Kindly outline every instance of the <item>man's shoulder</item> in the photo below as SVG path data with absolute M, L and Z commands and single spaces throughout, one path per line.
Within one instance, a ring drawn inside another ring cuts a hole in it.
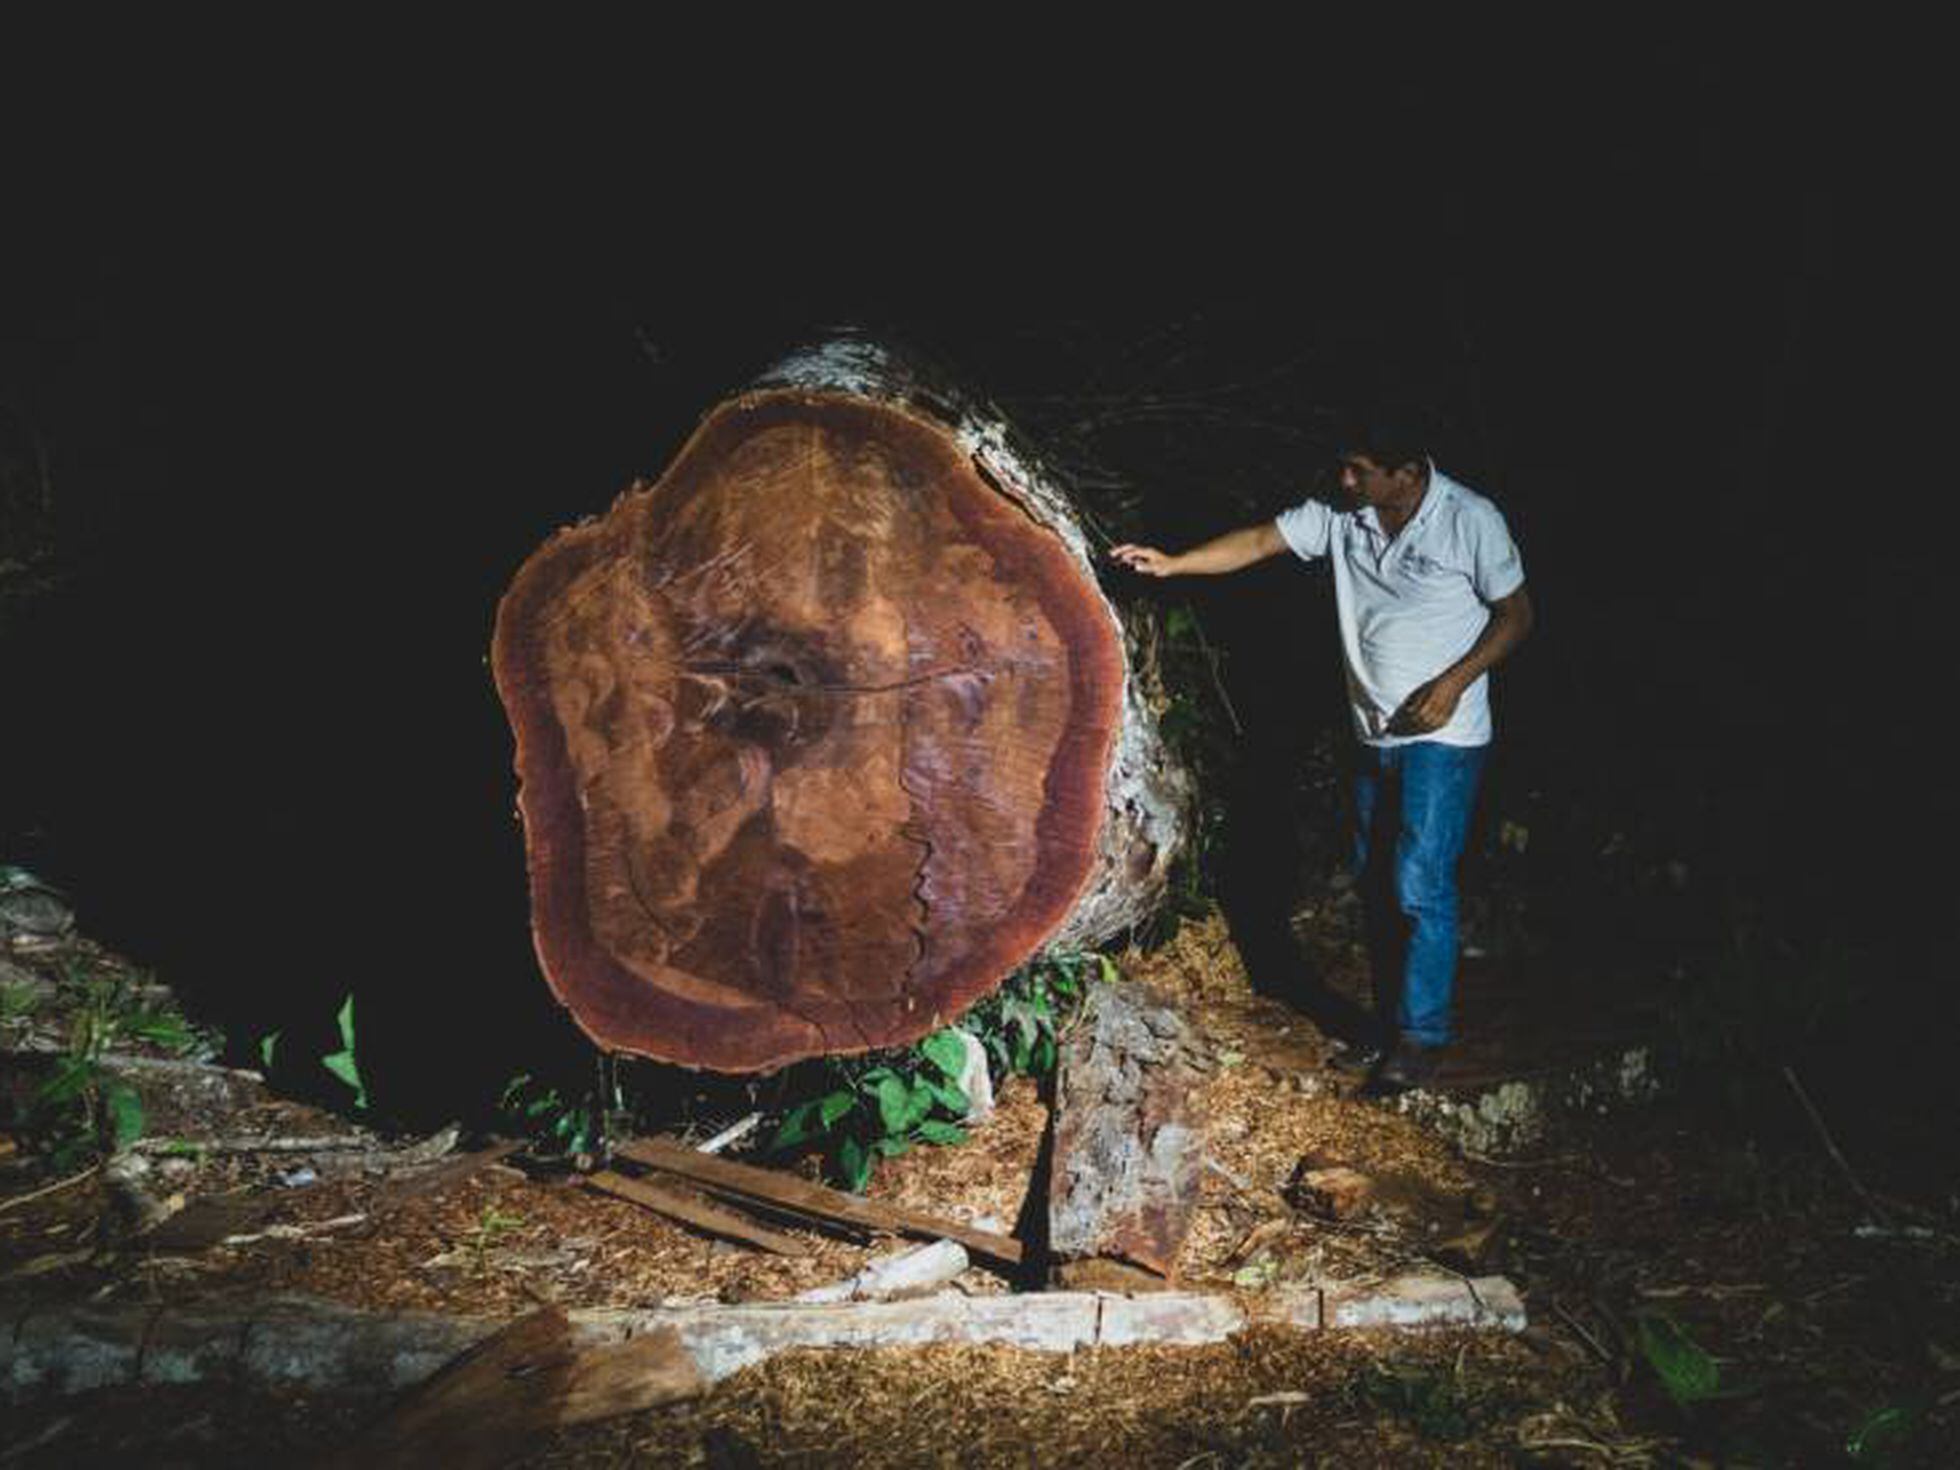
M 1461 523 L 1489 522 L 1504 523 L 1505 515 L 1493 499 L 1437 469 L 1432 472 L 1433 483 L 1444 491 L 1446 509 Z

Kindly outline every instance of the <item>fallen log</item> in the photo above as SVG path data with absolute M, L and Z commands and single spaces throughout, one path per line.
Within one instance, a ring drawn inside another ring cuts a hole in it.
M 1055 1352 L 1144 1344 L 1191 1345 L 1222 1341 L 1255 1321 L 1300 1329 L 1467 1327 L 1516 1331 L 1527 1325 L 1521 1298 L 1507 1279 L 1414 1275 L 1363 1284 L 1331 1282 L 1248 1296 L 1169 1291 L 1133 1297 L 1095 1292 L 1048 1292 L 969 1297 L 955 1291 L 893 1303 L 709 1305 L 569 1313 L 579 1348 L 606 1347 L 670 1330 L 709 1384 L 793 1347 L 872 1348 L 942 1343 L 996 1344 Z M 136 1303 L 0 1308 L 0 1403 L 118 1386 L 243 1381 L 316 1391 L 375 1392 L 414 1385 L 506 1324 L 420 1313 L 371 1313 L 304 1298 L 196 1307 Z
M 1082 1018 L 1063 1043 L 1058 1060 L 1049 1201 L 1049 1247 L 1057 1261 L 1105 1258 L 1127 1261 L 1168 1276 L 1193 1219 L 1204 1156 L 1202 1124 L 1193 1103 L 1201 1081 L 1202 1046 L 1186 1024 L 1145 987 L 1119 981 L 1092 988 Z
M 629 1139 L 615 1146 L 617 1156 L 684 1178 L 708 1191 L 823 1223 L 930 1240 L 943 1239 L 956 1241 L 973 1253 L 1008 1266 L 1021 1266 L 1025 1250 L 1020 1240 L 958 1222 L 853 1195 L 799 1178 L 702 1154 L 662 1139 Z
M 1182 836 L 1189 781 L 1158 740 L 1152 635 L 1139 616 L 1127 628 L 1098 584 L 1090 543 L 1061 483 L 986 405 L 931 369 L 867 341 L 845 338 L 793 356 L 707 416 L 657 484 L 632 486 L 605 516 L 559 532 L 522 565 L 498 607 L 491 663 L 514 733 L 537 955 L 552 992 L 600 1046 L 723 1071 L 766 1070 L 799 1058 L 906 1044 L 953 1019 L 1044 946 L 1093 944 L 1141 921 L 1157 903 Z

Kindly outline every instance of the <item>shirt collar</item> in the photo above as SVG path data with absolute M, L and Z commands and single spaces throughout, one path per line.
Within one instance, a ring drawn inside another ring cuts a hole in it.
M 1407 535 L 1430 518 L 1437 504 L 1455 484 L 1435 466 L 1433 459 L 1425 457 L 1428 473 L 1428 483 L 1422 502 L 1415 515 L 1403 528 L 1403 534 Z M 1385 535 L 1374 505 L 1363 505 L 1355 513 L 1356 520 L 1375 536 Z

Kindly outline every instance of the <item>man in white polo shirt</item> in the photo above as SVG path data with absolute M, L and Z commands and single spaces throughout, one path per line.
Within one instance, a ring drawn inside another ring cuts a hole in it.
M 1112 549 L 1116 560 L 1147 576 L 1231 573 L 1287 550 L 1304 559 L 1329 557 L 1359 758 L 1354 784 L 1356 815 L 1355 869 L 1363 899 L 1381 1036 L 1355 1048 L 1377 1091 L 1400 1091 L 1427 1081 L 1451 1032 L 1451 1010 L 1458 946 L 1456 877 L 1492 727 L 1487 672 L 1523 641 L 1533 622 L 1519 553 L 1495 504 L 1435 469 L 1420 414 L 1388 408 L 1357 429 L 1339 460 L 1344 507 L 1309 499 L 1266 522 L 1238 529 L 1178 555 L 1131 543 Z

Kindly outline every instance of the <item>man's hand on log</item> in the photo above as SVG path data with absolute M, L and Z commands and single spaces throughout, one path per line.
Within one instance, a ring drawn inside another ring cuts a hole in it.
M 1393 735 L 1421 735 L 1442 728 L 1454 714 L 1464 688 L 1447 675 L 1441 675 L 1417 687 L 1403 702 L 1390 718 L 1385 727 L 1386 733 Z
M 1125 543 L 1111 548 L 1110 555 L 1118 563 L 1141 574 L 1156 577 L 1171 575 L 1174 557 L 1154 547 Z

